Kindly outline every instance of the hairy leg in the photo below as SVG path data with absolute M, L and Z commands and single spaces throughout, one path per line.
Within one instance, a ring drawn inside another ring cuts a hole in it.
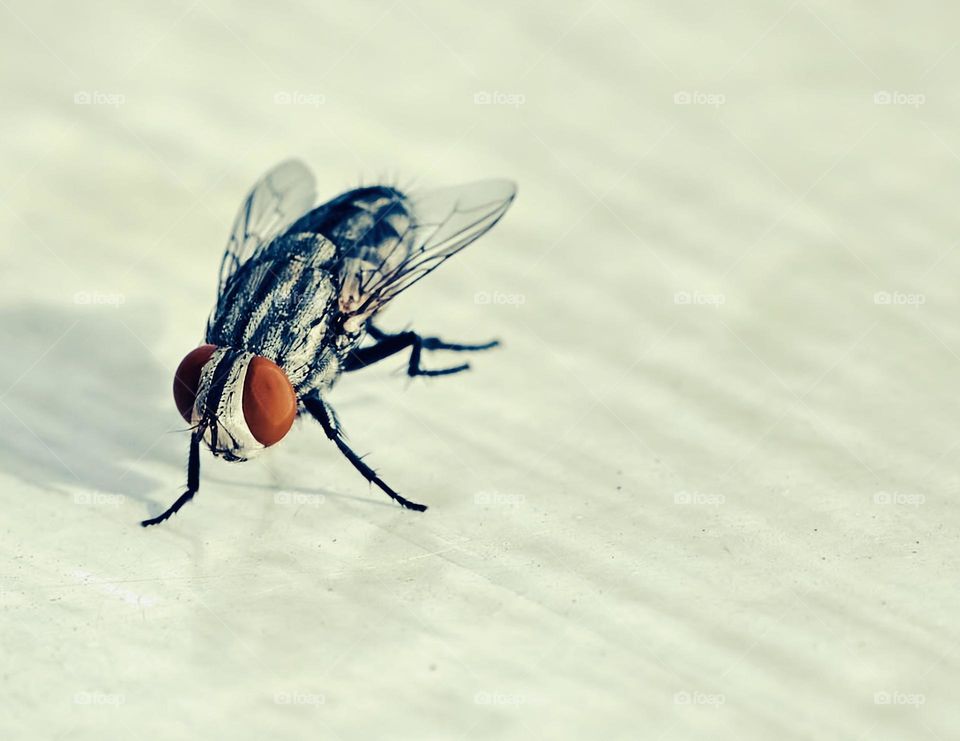
M 413 331 L 407 331 L 394 334 L 385 333 L 374 326 L 371 321 L 367 323 L 367 331 L 377 342 L 373 345 L 355 350 L 349 355 L 343 369 L 348 372 L 361 369 L 397 353 L 409 347 L 411 348 L 407 372 L 409 376 L 432 376 L 447 375 L 467 370 L 470 366 L 466 363 L 453 367 L 433 370 L 422 368 L 420 364 L 422 350 L 446 350 L 460 352 L 487 350 L 497 346 L 500 342 L 494 341 L 478 345 L 474 344 L 448 343 L 436 337 L 424 337 Z
M 185 504 L 191 500 L 198 491 L 200 471 L 199 448 L 200 437 L 198 433 L 193 433 L 191 438 L 188 462 L 188 476 L 187 489 L 165 512 L 158 516 L 141 522 L 143 528 L 163 522 L 181 509 Z
M 425 511 L 427 507 L 404 498 L 385 483 L 345 442 L 332 410 L 321 398 L 315 396 L 304 398 L 304 405 L 307 410 L 322 426 L 329 439 L 333 441 L 341 452 L 350 462 L 370 483 L 375 485 L 400 504 L 406 508 L 418 511 Z

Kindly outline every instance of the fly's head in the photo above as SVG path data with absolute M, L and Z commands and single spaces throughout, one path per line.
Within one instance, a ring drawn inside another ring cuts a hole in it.
M 281 440 L 291 427 L 297 411 L 297 398 L 289 379 L 281 368 L 270 359 L 249 352 L 205 344 L 193 350 L 184 357 L 176 371 L 173 388 L 175 402 L 183 418 L 196 429 L 214 455 L 232 461 L 243 461 Z

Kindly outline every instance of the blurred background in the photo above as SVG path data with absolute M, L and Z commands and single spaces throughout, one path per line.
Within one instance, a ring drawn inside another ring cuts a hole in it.
M 949 739 L 957 726 L 957 525 L 960 332 L 955 322 L 960 163 L 957 17 L 942 3 L 578 2 L 555 8 L 528 1 L 500 7 L 418 0 L 344 3 L 60 3 L 1 0 L 0 238 L 0 635 L 3 738 L 259 737 L 390 738 Z M 432 187 L 499 175 L 517 180 L 520 198 L 494 231 L 392 304 L 382 324 L 465 342 L 501 338 L 503 348 L 474 358 L 470 374 L 407 382 L 401 357 L 344 379 L 331 396 L 355 448 L 402 494 L 432 506 L 424 516 L 402 511 L 364 483 L 314 425 L 305 423 L 262 459 L 238 466 L 203 457 L 200 495 L 169 523 L 145 532 L 136 523 L 166 507 L 183 490 L 188 439 L 169 392 L 176 363 L 201 340 L 227 232 L 246 191 L 269 166 L 291 156 L 312 166 L 323 200 L 363 182 Z

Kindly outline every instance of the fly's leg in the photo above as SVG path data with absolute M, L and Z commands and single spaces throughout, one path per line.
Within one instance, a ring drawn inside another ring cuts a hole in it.
M 195 433 L 191 437 L 188 464 L 188 473 L 187 490 L 163 513 L 156 517 L 142 521 L 141 526 L 146 527 L 161 523 L 180 510 L 182 506 L 191 500 L 197 492 L 199 487 L 200 466 L 199 445 L 200 439 L 199 434 Z
M 370 483 L 375 485 L 405 508 L 421 512 L 427 509 L 426 505 L 415 503 L 401 496 L 390 487 L 346 444 L 333 412 L 321 398 L 315 396 L 305 398 L 303 402 L 306 409 L 321 425 L 329 439 L 333 442 L 347 459 Z
M 407 331 L 394 334 L 385 333 L 374 326 L 371 321 L 367 323 L 367 331 L 377 342 L 372 346 L 357 349 L 351 352 L 342 369 L 347 372 L 361 369 L 410 347 L 411 349 L 407 372 L 409 376 L 434 376 L 447 375 L 468 370 L 470 366 L 466 363 L 448 368 L 432 370 L 422 368 L 420 364 L 422 350 L 447 350 L 459 352 L 487 350 L 497 346 L 499 342 L 495 340 L 487 343 L 476 345 L 453 343 L 446 342 L 436 337 L 424 337 L 413 331 Z

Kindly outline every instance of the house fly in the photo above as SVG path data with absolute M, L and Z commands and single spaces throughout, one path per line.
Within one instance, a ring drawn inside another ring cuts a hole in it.
M 186 490 L 164 513 L 141 522 L 144 527 L 165 521 L 198 493 L 200 477 L 200 446 L 202 441 L 216 457 L 242 462 L 282 440 L 299 414 L 316 418 L 327 436 L 362 476 L 404 507 L 422 512 L 427 507 L 404 498 L 384 482 L 348 445 L 326 395 L 342 374 L 355 371 L 409 349 L 408 376 L 442 376 L 467 370 L 468 364 L 429 370 L 420 365 L 423 351 L 482 351 L 498 345 L 496 341 L 479 344 L 452 343 L 412 331 L 389 333 L 373 322 L 390 301 L 489 230 L 505 214 L 516 194 L 515 184 L 505 180 L 490 180 L 413 195 L 382 184 L 354 189 L 316 207 L 315 179 L 305 164 L 291 159 L 270 170 L 255 184 L 238 211 L 220 267 L 217 300 L 206 326 L 205 343 L 186 354 L 175 373 L 173 390 L 176 407 L 191 426 Z

